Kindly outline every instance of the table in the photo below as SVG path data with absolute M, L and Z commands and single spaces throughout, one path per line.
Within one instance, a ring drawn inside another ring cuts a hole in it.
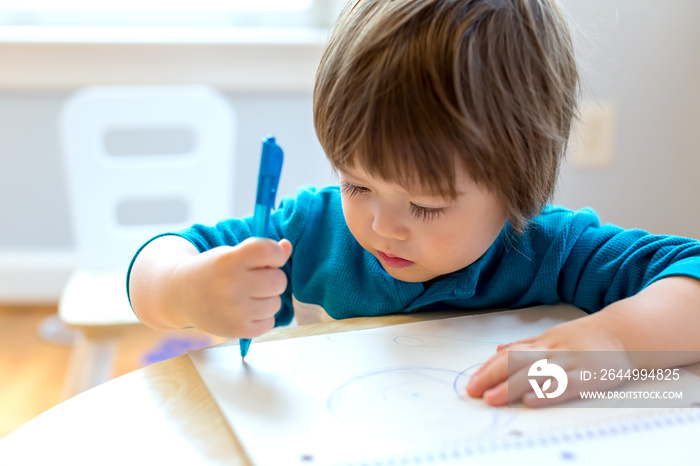
M 40 415 L 0 441 L 0 464 L 16 465 L 59 464 L 178 464 L 198 465 L 203 464 L 246 465 L 251 464 L 233 432 L 186 354 L 135 371 L 97 386 L 63 402 Z M 357 318 L 275 330 L 255 340 L 259 342 L 381 327 L 390 325 L 466 315 L 464 311 L 419 313 L 371 318 Z
M 202 464 L 243 465 L 251 464 L 231 428 L 220 411 L 187 355 L 182 355 L 135 371 L 97 386 L 50 409 L 0 441 L 0 464 L 17 465 L 57 464 L 92 465 L 157 464 L 198 465 Z M 476 314 L 481 312 L 453 311 L 455 312 L 418 313 L 370 318 L 357 318 L 290 328 L 277 329 L 257 339 L 258 342 L 373 328 L 397 324 Z M 700 376 L 700 363 L 685 368 Z

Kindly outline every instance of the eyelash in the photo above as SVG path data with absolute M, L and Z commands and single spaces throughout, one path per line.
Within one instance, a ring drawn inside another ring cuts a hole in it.
M 413 215 L 417 218 L 421 219 L 425 222 L 429 222 L 437 218 L 444 213 L 445 209 L 443 208 L 427 208 L 411 204 L 410 203 L 410 210 Z
M 444 213 L 445 209 L 443 208 L 428 208 L 419 206 L 411 203 L 409 207 L 410 212 L 417 218 L 425 222 L 429 222 L 437 218 Z M 358 195 L 369 193 L 369 189 L 352 184 L 346 180 L 341 181 L 341 192 L 348 195 L 349 198 Z
M 370 191 L 366 188 L 357 186 L 350 183 L 346 180 L 341 181 L 341 192 L 348 195 L 349 198 L 359 194 L 364 194 Z

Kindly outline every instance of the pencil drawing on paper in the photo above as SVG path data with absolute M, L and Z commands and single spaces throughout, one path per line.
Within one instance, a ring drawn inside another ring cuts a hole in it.
M 479 362 L 462 370 L 424 365 L 405 365 L 374 370 L 352 377 L 332 391 L 327 400 L 328 411 L 338 420 L 384 436 L 400 435 L 405 440 L 407 434 L 418 440 L 431 436 L 443 437 L 447 425 L 461 437 L 475 436 L 506 427 L 515 418 L 516 412 L 507 412 L 486 406 L 479 400 L 472 399 L 466 395 L 466 385 L 470 376 L 483 362 Z M 347 345 L 368 346 L 411 347 L 419 351 L 434 347 L 455 347 L 494 346 L 491 342 L 425 335 L 352 334 L 338 334 L 327 337 L 333 342 Z

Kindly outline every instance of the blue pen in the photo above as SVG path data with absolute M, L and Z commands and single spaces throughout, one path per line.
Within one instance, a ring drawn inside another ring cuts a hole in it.
M 274 136 L 268 136 L 263 142 L 257 189 L 256 201 L 253 220 L 254 236 L 259 237 L 266 238 L 268 229 L 270 212 L 274 207 L 277 189 L 283 162 L 283 150 L 277 145 Z M 249 339 L 240 339 L 240 350 L 242 359 L 247 355 L 251 340 Z

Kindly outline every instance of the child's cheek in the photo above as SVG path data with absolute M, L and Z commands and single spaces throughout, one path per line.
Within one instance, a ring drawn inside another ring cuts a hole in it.
M 367 209 L 363 208 L 355 198 L 347 199 L 343 198 L 342 207 L 345 220 L 350 231 L 360 244 L 364 243 L 363 233 L 365 230 L 367 225 L 371 226 L 371 215 Z

